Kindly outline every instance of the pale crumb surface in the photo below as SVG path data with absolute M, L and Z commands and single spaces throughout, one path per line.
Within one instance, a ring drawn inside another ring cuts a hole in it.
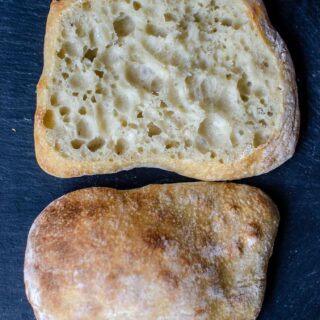
M 231 163 L 244 158 L 253 152 L 256 148 L 269 141 L 275 133 L 280 131 L 280 118 L 283 111 L 284 100 L 281 75 L 275 55 L 260 36 L 248 16 L 248 10 L 242 1 L 221 0 L 213 1 L 113 1 L 93 0 L 77 2 L 62 12 L 60 36 L 56 41 L 56 55 L 48 86 L 45 92 L 47 110 L 44 117 L 44 124 L 47 129 L 49 142 L 65 157 L 95 161 L 104 159 L 113 163 L 120 159 L 140 159 L 155 154 L 175 159 L 208 160 L 219 163 Z

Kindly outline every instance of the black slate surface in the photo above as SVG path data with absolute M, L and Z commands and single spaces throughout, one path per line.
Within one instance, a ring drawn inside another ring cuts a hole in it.
M 67 192 L 88 186 L 106 186 L 118 188 L 131 188 L 153 183 L 177 182 L 190 180 L 161 170 L 142 169 L 110 175 L 63 180 L 54 178 L 42 172 L 35 161 L 33 139 L 33 118 L 35 107 L 35 89 L 42 67 L 42 54 L 45 23 L 49 7 L 49 0 L 0 0 L 0 220 L 0 320 L 24 320 L 35 319 L 24 294 L 23 273 L 24 252 L 28 231 L 33 221 L 43 208 L 53 200 Z M 302 115 L 302 125 L 300 142 L 294 158 L 270 174 L 245 180 L 244 182 L 261 188 L 271 196 L 277 204 L 281 213 L 281 225 L 268 275 L 268 286 L 260 320 L 303 320 L 320 320 L 320 140 L 320 0 L 268 0 L 266 4 L 272 21 L 287 43 L 296 66 Z

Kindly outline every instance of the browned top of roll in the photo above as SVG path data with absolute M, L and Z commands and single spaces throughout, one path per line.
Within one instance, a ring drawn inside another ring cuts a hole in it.
M 191 184 L 155 185 L 129 191 L 121 191 L 105 188 L 90 188 L 68 194 L 50 204 L 34 222 L 29 235 L 25 261 L 25 280 L 27 296 L 34 309 L 37 318 L 42 320 L 89 319 L 255 319 L 261 307 L 265 286 L 267 263 L 271 254 L 278 223 L 278 211 L 267 196 L 257 189 L 243 185 L 210 183 L 193 183 Z

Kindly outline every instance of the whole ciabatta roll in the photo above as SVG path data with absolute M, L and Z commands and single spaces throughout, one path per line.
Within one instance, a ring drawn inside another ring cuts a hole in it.
M 48 19 L 44 55 L 44 70 L 38 86 L 37 112 L 35 118 L 35 142 L 37 159 L 41 167 L 50 174 L 62 177 L 69 177 L 87 174 L 109 173 L 134 167 L 148 166 L 164 168 L 187 176 L 205 180 L 227 180 L 262 174 L 280 165 L 293 155 L 298 136 L 299 114 L 294 70 L 287 48 L 276 31 L 270 25 L 262 2 L 250 0 L 184 0 L 160 1 L 63 0 L 53 1 Z
M 73 192 L 55 201 L 46 208 L 33 224 L 28 238 L 24 272 L 27 295 L 38 320 L 233 320 L 254 320 L 260 311 L 264 293 L 268 261 L 271 254 L 279 219 L 276 207 L 267 196 L 257 189 L 243 185 L 210 183 L 193 183 L 191 184 L 155 185 L 128 191 L 121 191 L 105 188 L 92 188 Z

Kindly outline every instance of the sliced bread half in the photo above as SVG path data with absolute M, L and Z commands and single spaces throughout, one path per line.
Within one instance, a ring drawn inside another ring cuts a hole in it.
M 158 167 L 203 180 L 227 180 L 262 174 L 280 165 L 293 155 L 298 136 L 299 114 L 294 69 L 287 49 L 280 37 L 270 25 L 262 2 L 250 0 L 184 0 L 152 1 L 60 0 L 52 3 L 47 25 L 45 44 L 44 69 L 38 87 L 38 97 L 35 121 L 35 142 L 37 159 L 41 167 L 50 174 L 62 177 L 70 177 L 88 174 L 109 173 L 131 168 L 145 166 Z

